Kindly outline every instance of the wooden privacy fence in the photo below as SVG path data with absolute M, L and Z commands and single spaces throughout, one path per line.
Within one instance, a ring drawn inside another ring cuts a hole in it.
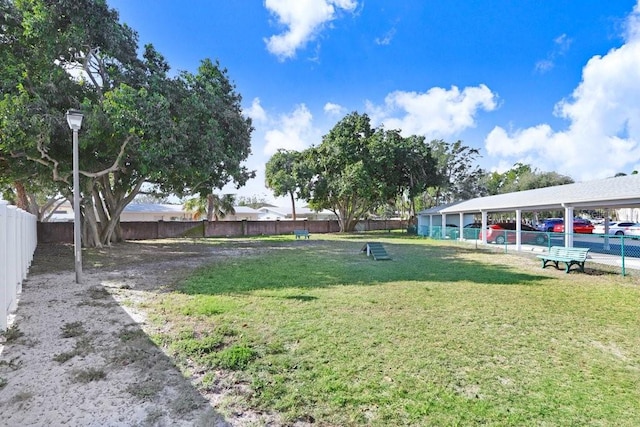
M 241 221 L 169 221 L 147 222 L 121 222 L 121 228 L 124 240 L 133 240 L 156 239 L 183 237 L 240 237 L 245 236 L 293 234 L 294 230 L 306 230 L 312 234 L 332 233 L 340 231 L 338 220 L 313 220 L 283 221 L 243 220 Z M 40 222 L 38 226 L 38 242 L 45 243 L 63 242 L 73 243 L 73 222 Z M 357 231 L 389 230 L 406 229 L 408 221 L 402 220 L 363 220 L 358 224 Z
M 15 310 L 18 296 L 22 288 L 22 281 L 27 278 L 28 269 L 31 263 L 37 243 L 37 217 L 13 206 L 9 206 L 6 201 L 0 201 L 0 330 L 6 330 L 8 325 L 8 316 L 11 311 Z

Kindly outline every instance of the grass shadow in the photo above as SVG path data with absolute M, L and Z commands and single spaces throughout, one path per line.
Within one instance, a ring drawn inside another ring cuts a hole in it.
M 276 247 L 264 242 L 254 256 L 216 261 L 211 264 L 198 269 L 179 286 L 180 291 L 187 294 L 205 294 L 209 295 L 252 292 L 258 290 L 271 290 L 287 288 L 307 289 L 347 285 L 361 285 L 365 286 L 391 282 L 406 281 L 440 283 L 464 282 L 495 285 L 537 285 L 546 280 L 551 280 L 548 276 L 526 273 L 504 264 L 483 262 L 463 255 L 474 254 L 478 252 L 464 248 L 418 244 L 413 239 L 395 243 L 395 239 L 382 241 L 393 260 L 383 262 L 375 261 L 362 252 L 363 244 L 372 237 L 368 235 L 355 239 L 352 235 L 344 239 L 317 240 L 310 245 L 280 242 Z
M 283 297 L 284 299 L 301 301 L 306 302 L 311 301 L 319 299 L 318 298 L 314 296 L 304 295 L 294 295 L 292 296 L 285 296 Z

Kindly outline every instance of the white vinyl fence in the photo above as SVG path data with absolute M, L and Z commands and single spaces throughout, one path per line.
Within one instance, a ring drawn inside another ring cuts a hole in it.
M 0 331 L 8 329 L 8 315 L 16 309 L 18 296 L 22 289 L 22 282 L 27 276 L 28 269 L 31 263 L 37 243 L 37 220 L 35 216 L 16 207 L 8 205 L 6 201 L 0 201 Z

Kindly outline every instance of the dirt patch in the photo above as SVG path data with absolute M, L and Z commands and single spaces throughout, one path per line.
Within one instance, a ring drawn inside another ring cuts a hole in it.
M 278 415 L 232 411 L 220 415 L 216 408 L 234 389 L 225 373 L 218 372 L 220 389 L 203 397 L 188 376 L 183 375 L 170 358 L 150 340 L 144 313 L 137 308 L 140 303 L 158 293 L 172 289 L 187 272 L 219 257 L 248 256 L 254 248 L 246 242 L 222 246 L 184 239 L 179 240 L 127 242 L 108 248 L 83 250 L 84 284 L 75 284 L 73 245 L 40 243 L 23 290 L 12 327 L 4 334 L 0 359 L 0 412 L 5 425 L 136 426 L 174 426 L 279 425 Z

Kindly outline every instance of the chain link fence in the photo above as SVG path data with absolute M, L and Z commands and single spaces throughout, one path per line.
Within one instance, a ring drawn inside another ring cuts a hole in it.
M 573 233 L 571 237 L 573 241 L 573 247 L 588 248 L 589 254 L 588 261 L 613 267 L 623 275 L 629 274 L 629 270 L 640 270 L 640 236 L 589 234 Z M 450 226 L 419 226 L 417 235 L 439 240 L 474 244 L 476 248 L 483 247 L 481 240 L 481 228 L 461 228 Z M 521 238 L 521 251 L 544 253 L 552 246 L 566 246 L 564 233 L 522 231 Z M 503 249 L 505 253 L 516 250 L 516 232 L 511 230 L 493 230 L 489 246 Z

